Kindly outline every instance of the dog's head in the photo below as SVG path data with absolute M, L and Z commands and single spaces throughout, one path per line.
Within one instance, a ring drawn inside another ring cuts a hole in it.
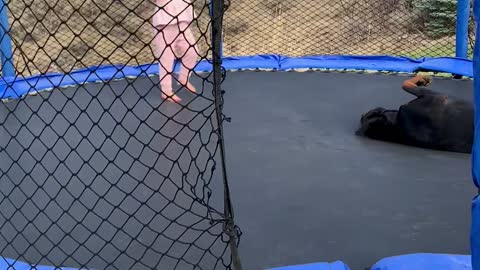
M 397 111 L 390 110 L 380 107 L 376 107 L 378 108 L 373 109 L 362 115 L 360 122 L 360 128 L 356 131 L 356 135 L 369 137 L 374 138 L 383 139 L 387 139 L 392 136 L 395 136 L 396 123 L 396 119 Z

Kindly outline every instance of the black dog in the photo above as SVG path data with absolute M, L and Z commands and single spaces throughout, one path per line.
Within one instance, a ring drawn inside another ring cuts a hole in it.
M 466 153 L 471 153 L 474 133 L 474 108 L 472 103 L 458 98 L 445 95 L 426 88 L 431 82 L 430 77 L 424 76 L 417 76 L 404 82 L 402 86 L 405 91 L 416 96 L 417 98 L 404 105 L 400 106 L 399 110 L 389 110 L 379 107 L 369 111 L 361 117 L 361 127 L 357 130 L 356 134 L 365 136 L 373 139 L 386 141 L 424 148 L 447 151 Z

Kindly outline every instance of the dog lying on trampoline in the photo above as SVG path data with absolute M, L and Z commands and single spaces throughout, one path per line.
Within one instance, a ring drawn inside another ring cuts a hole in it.
M 356 132 L 357 135 L 367 137 L 372 139 L 386 141 L 418 147 L 437 150 L 465 153 L 471 153 L 473 141 L 474 127 L 474 108 L 472 103 L 462 99 L 437 92 L 427 87 L 433 80 L 427 76 L 417 76 L 403 82 L 402 89 L 417 97 L 417 98 L 399 107 L 399 110 L 390 110 L 380 107 L 373 109 L 362 115 L 360 122 L 361 126 Z

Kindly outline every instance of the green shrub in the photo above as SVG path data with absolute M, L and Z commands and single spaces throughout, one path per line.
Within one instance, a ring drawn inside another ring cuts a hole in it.
M 456 16 L 456 0 L 412 0 L 412 11 L 418 14 L 417 21 L 419 28 L 423 33 L 432 38 L 440 38 L 446 36 L 450 36 L 455 34 Z

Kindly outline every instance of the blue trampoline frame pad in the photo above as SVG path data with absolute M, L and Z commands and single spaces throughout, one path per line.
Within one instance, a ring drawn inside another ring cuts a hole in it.
M 2 257 L 0 257 L 0 270 L 84 270 L 84 268 L 80 268 L 80 269 L 76 268 L 60 267 L 49 266 L 43 265 L 32 265 L 16 260 L 8 258 Z
M 471 255 L 445 254 L 423 253 L 415 253 L 384 258 L 377 262 L 370 270 L 472 270 Z
M 415 59 L 406 57 L 386 56 L 316 56 L 294 57 L 272 54 L 261 55 L 234 57 L 226 57 L 222 59 L 222 66 L 227 71 L 250 70 L 269 70 L 286 71 L 310 69 L 315 70 L 350 70 L 411 73 L 422 71 L 448 73 L 469 77 L 473 77 L 473 65 L 472 60 L 452 57 L 422 58 Z M 157 64 L 147 64 L 136 66 L 114 65 L 93 66 L 68 73 L 50 73 L 26 77 L 14 76 L 0 78 L 0 99 L 16 99 L 32 93 L 52 89 L 58 87 L 64 87 L 80 85 L 95 82 L 106 82 L 126 78 L 157 75 L 159 71 Z M 212 65 L 210 61 L 204 60 L 198 63 L 195 68 L 195 72 L 212 72 Z M 175 70 L 179 70 L 180 65 L 177 63 Z
M 442 254 L 424 253 L 416 253 L 414 254 L 409 254 L 384 258 L 373 265 L 369 270 L 472 270 L 471 255 Z M 287 266 L 267 269 L 264 270 L 351 270 L 343 261 L 335 261 L 330 263 L 324 262 Z M 0 270 L 29 270 L 33 269 L 40 270 L 83 270 L 81 269 L 73 268 L 48 266 L 44 265 L 36 266 L 8 258 L 0 258 Z
M 350 270 L 350 269 L 346 264 L 341 261 L 337 261 L 329 263 L 325 262 L 313 263 L 298 265 L 287 266 L 275 268 L 265 269 L 266 270 Z
M 415 253 L 413 254 L 409 254 L 390 257 L 382 259 L 373 265 L 369 270 L 472 270 L 471 255 L 444 254 L 422 253 Z M 341 261 L 336 261 L 331 263 L 322 262 L 273 268 L 264 270 L 351 270 L 346 264 Z

